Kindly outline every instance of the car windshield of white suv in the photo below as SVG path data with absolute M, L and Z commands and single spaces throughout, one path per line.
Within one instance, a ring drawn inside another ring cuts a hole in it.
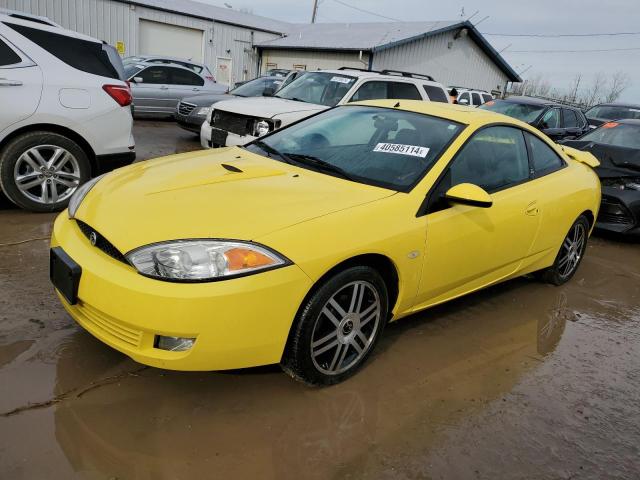
M 614 122 L 609 122 L 599 128 L 588 133 L 580 138 L 580 141 L 588 141 L 603 144 L 629 148 L 640 149 L 640 125 L 632 125 Z
M 589 119 L 621 120 L 624 119 L 640 119 L 640 109 L 620 106 L 604 106 L 595 106 L 588 110 L 585 115 Z
M 281 161 L 353 181 L 387 188 L 397 191 L 409 191 L 429 170 L 447 147 L 463 129 L 462 125 L 445 119 L 406 111 L 364 106 L 344 106 L 329 110 L 251 143 L 245 147 L 249 151 Z
M 519 103 L 511 101 L 497 100 L 493 100 L 483 104 L 477 108 L 488 110 L 507 115 L 527 123 L 531 123 L 539 117 L 546 108 L 546 105 L 539 105 L 524 103 Z
M 346 94 L 351 89 L 357 78 L 350 76 L 325 72 L 308 72 L 281 89 L 275 97 L 328 106 L 335 106 Z

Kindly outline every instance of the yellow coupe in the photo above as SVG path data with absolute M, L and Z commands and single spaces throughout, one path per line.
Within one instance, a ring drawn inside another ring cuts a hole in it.
M 175 370 L 222 370 L 278 363 L 291 375 L 310 384 L 334 384 L 354 373 L 371 353 L 386 323 L 498 282 L 532 272 L 556 286 L 570 280 L 579 265 L 600 204 L 600 184 L 592 168 L 599 164 L 591 154 L 556 145 L 535 129 L 507 116 L 461 106 L 405 100 L 385 100 L 351 104 L 325 111 L 244 146 L 175 155 L 122 168 L 82 185 L 54 224 L 50 276 L 66 310 L 77 322 L 99 339 L 143 364 Z

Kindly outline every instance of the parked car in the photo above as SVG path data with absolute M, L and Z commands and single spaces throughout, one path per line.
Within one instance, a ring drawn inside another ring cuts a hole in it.
M 274 69 L 270 69 L 265 72 L 265 76 L 271 76 L 286 77 L 292 70 L 287 69 L 275 68 Z
M 429 100 L 448 103 L 449 98 L 444 87 L 430 76 L 389 70 L 384 70 L 380 72 L 343 67 L 337 70 L 306 72 L 287 85 L 283 87 L 271 98 L 260 98 L 238 99 L 218 103 L 208 116 L 201 129 L 201 144 L 205 148 L 235 145 L 243 145 L 274 130 L 334 106 L 362 100 L 391 98 L 398 99 Z
M 629 119 L 640 119 L 640 105 L 635 104 L 617 103 L 603 103 L 595 106 L 589 109 L 585 114 L 590 126 L 594 128 L 612 120 Z
M 489 93 L 483 90 L 463 89 L 457 88 L 458 94 L 457 99 L 457 103 L 462 105 L 473 106 L 477 107 L 489 101 L 493 100 L 493 96 Z
M 262 96 L 270 96 L 274 94 L 283 83 L 283 77 L 259 77 L 249 81 L 225 94 L 219 94 L 201 95 L 185 98 L 178 103 L 175 115 L 176 122 L 184 129 L 199 134 L 202 125 L 214 104 L 218 102 L 235 98 Z
M 204 64 L 177 57 L 173 57 L 152 55 L 140 55 L 127 57 L 123 61 L 124 65 L 127 65 L 141 63 L 164 64 L 172 64 L 181 66 L 192 70 L 206 79 L 212 82 L 216 81 L 208 66 Z
M 135 116 L 174 116 L 178 102 L 183 98 L 200 94 L 219 94 L 227 92 L 227 87 L 210 80 L 188 68 L 175 64 L 134 63 L 125 66 L 125 74 L 130 83 L 133 96 L 133 106 Z
M 577 108 L 558 104 L 550 101 L 536 98 L 520 96 L 515 96 L 502 100 L 492 100 L 479 107 L 483 109 L 511 116 L 527 123 L 539 129 L 555 141 L 576 138 L 589 131 L 589 125 L 583 112 Z
M 135 159 L 135 143 L 132 135 L 131 92 L 125 80 L 121 59 L 114 48 L 96 39 L 50 25 L 40 19 L 34 20 L 25 15 L 19 17 L 0 14 L 0 186 L 5 195 L 15 204 L 27 210 L 43 212 L 64 209 L 76 189 L 90 178 L 131 162 Z
M 599 165 L 591 154 L 556 145 L 536 129 L 514 119 L 484 111 L 429 102 L 392 99 L 339 106 L 262 137 L 246 146 L 219 150 L 216 154 L 188 153 L 125 168 L 87 184 L 73 196 L 68 212 L 55 220 L 51 244 L 51 277 L 66 311 L 94 336 L 140 363 L 173 370 L 220 370 L 278 363 L 295 378 L 311 384 L 334 384 L 354 373 L 369 356 L 388 321 L 395 320 L 487 286 L 532 272 L 556 286 L 570 280 L 580 264 L 600 201 L 600 184 L 591 167 Z
M 626 119 L 606 123 L 576 140 L 567 141 L 562 144 L 593 154 L 601 162 L 596 171 L 602 182 L 602 201 L 596 225 L 597 228 L 617 233 L 640 236 L 640 119 Z

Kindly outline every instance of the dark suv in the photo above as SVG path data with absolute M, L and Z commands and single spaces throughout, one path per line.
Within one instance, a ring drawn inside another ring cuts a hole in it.
M 516 97 L 510 97 L 504 100 L 492 100 L 477 108 L 484 109 L 507 115 L 525 122 L 539 129 L 555 141 L 576 138 L 589 131 L 589 124 L 584 114 L 577 108 L 563 105 L 550 101 L 536 98 L 520 96 Z
M 640 120 L 640 105 L 619 103 L 603 103 L 590 108 L 585 114 L 590 125 L 594 128 L 612 120 L 618 120 L 627 119 Z

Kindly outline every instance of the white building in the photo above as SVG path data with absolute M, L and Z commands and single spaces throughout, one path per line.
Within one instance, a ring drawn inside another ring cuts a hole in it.
M 117 47 L 123 56 L 146 54 L 155 54 L 189 58 L 207 64 L 220 83 L 231 83 L 252 78 L 271 68 L 303 69 L 336 68 L 343 66 L 376 69 L 393 69 L 430 75 L 443 84 L 502 91 L 507 82 L 521 79 L 470 22 L 338 23 L 292 24 L 190 0 L 0 0 L 0 7 L 47 17 L 66 28 L 99 38 Z

